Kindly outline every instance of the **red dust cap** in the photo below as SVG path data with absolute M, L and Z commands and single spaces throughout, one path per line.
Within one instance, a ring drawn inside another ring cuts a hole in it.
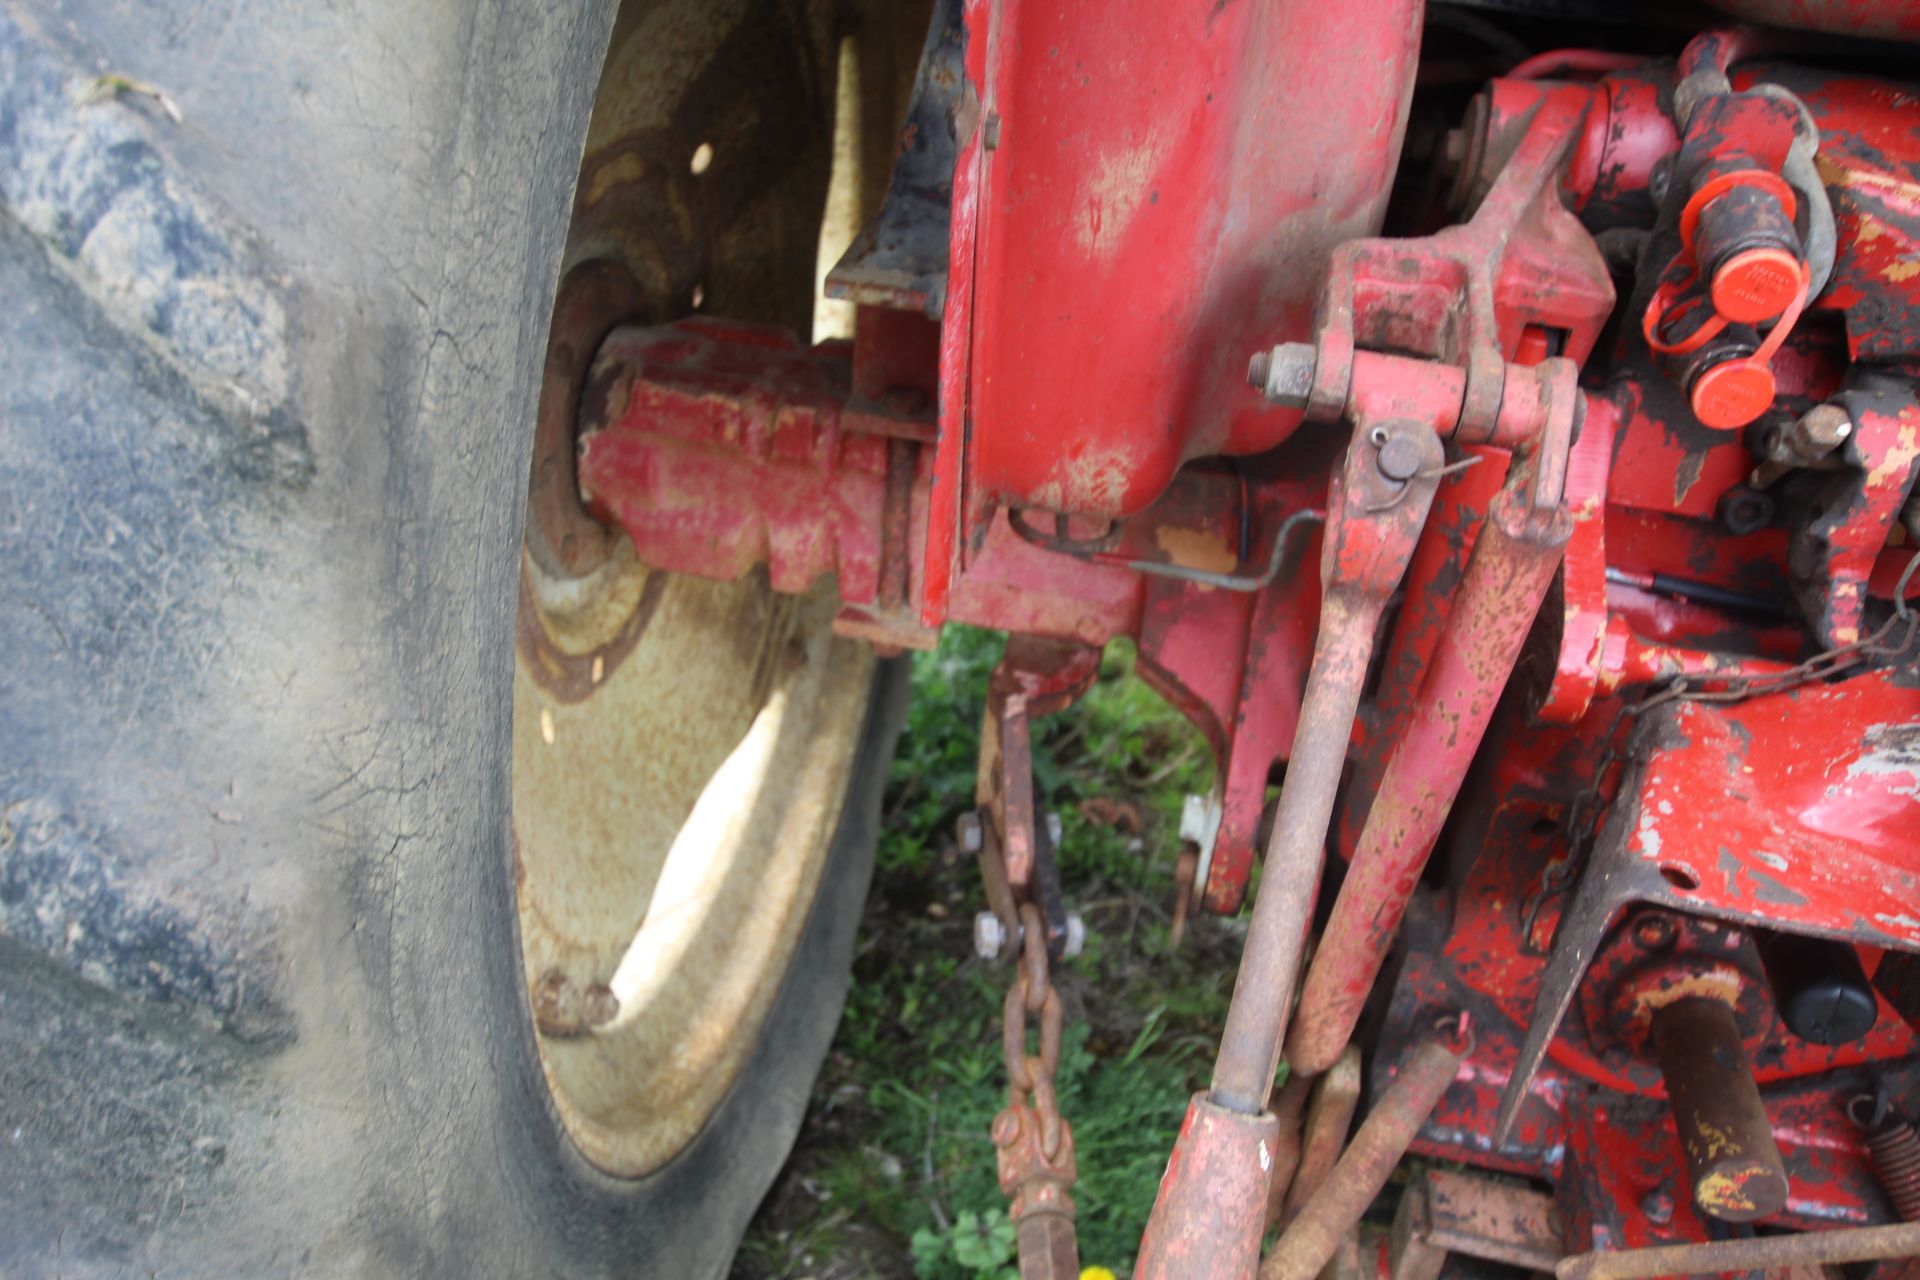
M 1733 254 L 1714 274 L 1711 286 L 1711 299 L 1715 310 L 1731 323 L 1754 324 L 1780 315 L 1795 301 L 1802 284 L 1802 264 L 1794 254 L 1778 247 L 1759 247 Z
M 1712 428 L 1727 430 L 1739 428 L 1755 420 L 1772 405 L 1776 389 L 1775 379 L 1770 367 L 1750 359 L 1737 359 L 1710 367 L 1695 379 L 1690 391 L 1690 400 L 1695 415 L 1702 424 Z

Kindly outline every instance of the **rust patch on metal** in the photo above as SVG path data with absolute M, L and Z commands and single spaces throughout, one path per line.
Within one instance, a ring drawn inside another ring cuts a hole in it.
M 1169 526 L 1163 526 L 1156 531 L 1155 543 L 1173 565 L 1214 573 L 1230 573 L 1238 569 L 1238 559 L 1230 548 L 1206 531 Z
M 668 584 L 667 574 L 651 573 L 643 585 L 638 602 L 611 639 L 587 653 L 569 654 L 557 646 L 543 624 L 541 611 L 533 593 L 530 568 L 523 559 L 520 577 L 516 644 L 528 672 L 541 689 L 562 704 L 583 702 L 630 655 L 651 619 Z

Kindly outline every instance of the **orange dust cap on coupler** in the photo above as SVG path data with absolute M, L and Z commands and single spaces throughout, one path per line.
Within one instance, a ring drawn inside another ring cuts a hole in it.
M 1731 323 L 1754 324 L 1779 316 L 1795 301 L 1802 284 L 1802 264 L 1792 252 L 1776 247 L 1760 247 L 1734 254 L 1714 272 L 1711 287 L 1713 309 Z
M 1697 376 L 1691 387 L 1689 397 L 1695 415 L 1704 426 L 1723 430 L 1737 429 L 1755 420 L 1771 406 L 1776 391 L 1775 379 L 1769 367 L 1752 359 L 1736 359 L 1713 366 Z

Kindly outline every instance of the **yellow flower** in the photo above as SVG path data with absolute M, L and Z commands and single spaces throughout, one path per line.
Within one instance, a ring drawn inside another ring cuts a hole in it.
M 1080 1274 L 1080 1280 L 1117 1280 L 1114 1272 L 1107 1268 L 1099 1266 L 1092 1266 L 1083 1269 Z

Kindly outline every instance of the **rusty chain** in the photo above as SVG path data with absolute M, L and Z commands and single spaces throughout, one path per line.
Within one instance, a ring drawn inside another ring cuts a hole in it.
M 1021 957 L 1003 1005 L 1002 1039 L 1009 1084 L 1009 1105 L 996 1116 L 992 1129 L 1000 1187 L 1011 1198 L 1009 1216 L 1017 1229 L 1020 1280 L 1075 1280 L 1079 1273 L 1073 1202 L 1069 1190 L 1078 1177 L 1071 1128 L 1059 1112 L 1055 1083 L 1060 1054 L 1063 1020 L 1062 1001 L 1050 978 L 1045 922 L 1036 903 L 1020 904 Z M 1029 1053 L 1029 1022 L 1037 1024 L 1038 1054 Z
M 1632 714 L 1639 715 L 1665 702 L 1680 700 L 1730 704 L 1758 696 L 1786 691 L 1842 672 L 1857 664 L 1873 658 L 1896 659 L 1908 654 L 1920 630 L 1920 614 L 1913 611 L 1906 602 L 1906 592 L 1920 564 L 1920 553 L 1916 553 L 1907 563 L 1893 592 L 1893 613 L 1873 633 L 1849 643 L 1824 650 L 1781 672 L 1727 681 L 1727 689 L 1699 688 L 1700 677 L 1677 677 L 1632 707 Z M 1897 643 L 1887 642 L 1902 627 Z

